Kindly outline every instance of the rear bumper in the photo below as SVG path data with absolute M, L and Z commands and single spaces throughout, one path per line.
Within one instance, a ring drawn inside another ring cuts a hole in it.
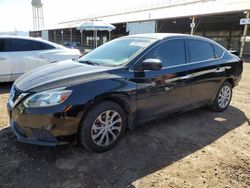
M 234 79 L 234 86 L 237 86 L 239 83 L 242 77 L 242 75 L 240 75 Z

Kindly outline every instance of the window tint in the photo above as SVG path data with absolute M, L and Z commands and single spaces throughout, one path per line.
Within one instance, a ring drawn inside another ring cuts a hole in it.
M 41 43 L 41 50 L 43 50 L 54 49 L 55 47 L 45 43 Z
M 81 58 L 80 57 L 79 62 L 83 62 L 90 61 L 100 64 L 104 66 L 118 66 L 128 62 L 132 58 L 139 54 L 141 52 L 147 47 L 155 41 L 155 39 L 135 38 L 119 38 L 121 39 L 116 39 L 104 44 L 85 55 Z
M 0 39 L 0 52 L 4 52 L 6 47 L 6 41 L 4 39 Z
M 213 45 L 215 52 L 216 57 L 219 58 L 221 57 L 224 51 L 222 48 L 216 45 Z
M 214 52 L 212 47 L 210 43 L 205 42 L 196 40 L 189 40 L 189 42 L 188 42 L 190 54 L 191 62 L 202 61 L 212 59 L 214 59 Z
M 170 40 L 160 44 L 157 46 L 146 55 L 144 59 L 150 59 L 148 58 L 158 59 L 162 61 L 163 67 L 173 66 L 183 64 L 185 64 L 185 47 L 184 40 Z
M 43 50 L 55 48 L 53 46 L 37 41 L 28 40 L 24 39 L 11 39 L 11 51 L 28 51 Z

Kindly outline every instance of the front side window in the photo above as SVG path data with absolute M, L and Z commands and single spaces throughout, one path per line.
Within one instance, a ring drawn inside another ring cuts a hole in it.
M 116 39 L 107 43 L 106 43 L 90 52 L 79 59 L 80 64 L 81 63 L 90 62 L 97 64 L 99 64 L 105 66 L 118 66 L 127 63 L 134 57 L 144 50 L 147 47 L 155 41 L 157 39 L 139 38 L 119 38 L 121 39 Z
M 178 65 L 185 64 L 186 61 L 184 60 L 186 59 L 185 52 L 185 45 L 184 40 L 179 39 L 175 39 L 173 40 L 165 41 L 154 48 L 143 58 L 146 59 L 159 59 L 162 63 L 164 68 L 165 67 L 174 66 Z
M 189 51 L 190 53 L 190 58 L 191 62 L 203 61 L 210 60 L 215 58 L 214 51 L 211 44 L 209 43 L 197 40 L 188 40 Z
M 11 39 L 11 51 L 30 51 L 43 50 L 50 49 L 54 48 L 54 47 L 38 41 L 34 41 L 25 39 Z

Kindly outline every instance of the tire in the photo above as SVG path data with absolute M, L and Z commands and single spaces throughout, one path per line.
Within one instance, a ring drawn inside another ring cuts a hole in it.
M 230 104 L 232 97 L 232 85 L 227 81 L 226 81 L 222 83 L 218 91 L 217 92 L 216 96 L 213 102 L 210 106 L 210 109 L 217 112 L 222 112 L 226 110 Z
M 115 146 L 120 140 L 125 131 L 126 127 L 126 115 L 120 105 L 114 102 L 110 101 L 103 101 L 98 103 L 87 112 L 80 125 L 79 134 L 79 140 L 82 145 L 87 149 L 91 151 L 98 152 L 103 152 L 108 150 Z

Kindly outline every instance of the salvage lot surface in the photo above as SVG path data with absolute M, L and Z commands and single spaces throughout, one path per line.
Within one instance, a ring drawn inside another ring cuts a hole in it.
M 0 187 L 93 187 L 214 187 L 250 187 L 250 181 L 250 64 L 244 64 L 244 70 L 243 77 L 239 85 L 234 90 L 234 95 L 231 105 L 228 110 L 222 113 L 215 113 L 203 108 L 192 111 L 170 118 L 153 122 L 138 128 L 134 132 L 128 131 L 122 140 L 116 147 L 109 151 L 101 154 L 94 153 L 90 153 L 80 146 L 73 146 L 69 145 L 51 148 L 47 147 L 41 147 L 18 143 L 8 127 L 8 119 L 5 106 L 11 84 L 4 84 L 0 83 Z

